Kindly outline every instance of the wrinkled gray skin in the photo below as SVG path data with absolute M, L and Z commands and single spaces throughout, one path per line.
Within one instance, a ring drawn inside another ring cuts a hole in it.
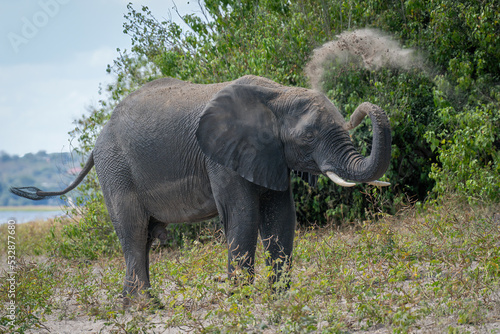
M 229 275 L 234 271 L 234 262 L 247 269 L 252 275 L 255 250 L 259 232 L 265 248 L 270 254 L 269 264 L 273 265 L 277 274 L 290 265 L 296 219 L 290 184 L 290 170 L 319 174 L 333 173 L 341 178 L 359 182 L 373 181 L 381 177 L 388 167 L 391 152 L 391 136 L 387 117 L 381 109 L 368 103 L 362 104 L 350 123 L 346 123 L 336 107 L 322 94 L 308 89 L 284 87 L 262 77 L 246 76 L 232 82 L 207 85 L 200 85 L 169 78 L 157 80 L 149 83 L 126 98 L 117 106 L 96 142 L 92 155 L 77 180 L 65 190 L 55 193 L 44 192 L 35 188 L 12 188 L 13 193 L 34 199 L 65 193 L 77 185 L 95 163 L 107 207 L 123 249 L 127 268 L 124 286 L 125 295 L 150 287 L 148 253 L 154 237 L 166 238 L 164 225 L 174 223 L 202 221 L 219 215 L 224 227 L 229 249 Z M 359 155 L 354 148 L 347 131 L 361 121 L 366 113 L 373 121 L 373 142 L 371 155 L 366 158 Z M 31 189 L 31 194 L 21 189 Z

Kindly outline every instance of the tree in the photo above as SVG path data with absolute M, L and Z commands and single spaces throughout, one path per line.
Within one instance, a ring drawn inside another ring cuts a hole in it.
M 329 220 L 364 219 L 380 212 L 395 212 L 408 198 L 423 201 L 429 196 L 440 196 L 451 190 L 466 196 L 477 195 L 480 200 L 499 200 L 499 173 L 500 121 L 498 115 L 500 100 L 499 75 L 500 71 L 499 10 L 495 0 L 463 1 L 440 0 L 431 2 L 419 0 L 395 1 L 370 0 L 331 1 L 293 0 L 285 2 L 273 0 L 206 0 L 200 7 L 201 15 L 190 14 L 182 17 L 191 30 L 184 30 L 172 20 L 158 21 L 147 7 L 135 8 L 129 3 L 123 30 L 132 38 L 132 50 L 123 53 L 107 71 L 116 75 L 116 82 L 104 88 L 108 95 L 99 106 L 80 118 L 72 136 L 78 139 L 81 152 L 85 154 L 91 150 L 96 137 L 115 105 L 126 95 L 149 81 L 165 75 L 198 83 L 210 83 L 232 80 L 246 74 L 262 75 L 285 85 L 309 86 L 304 70 L 313 49 L 347 29 L 374 27 L 394 34 L 406 46 L 419 48 L 430 59 L 426 71 L 383 68 L 372 70 L 357 66 L 341 66 L 330 63 L 323 80 L 325 93 L 349 116 L 359 102 L 368 100 L 381 105 L 390 115 L 394 140 L 392 163 L 387 175 L 393 185 L 389 192 L 372 188 L 340 189 L 320 178 L 317 188 L 311 188 L 297 177 L 293 182 L 299 218 L 302 223 L 324 223 Z M 370 126 L 368 122 L 352 135 L 362 151 L 368 152 L 370 140 L 366 137 Z M 84 199 L 100 193 L 94 174 L 82 188 Z M 482 134 L 472 141 L 463 141 L 472 134 Z

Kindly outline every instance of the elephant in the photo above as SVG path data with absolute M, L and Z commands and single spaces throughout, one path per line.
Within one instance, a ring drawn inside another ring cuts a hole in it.
M 378 181 L 388 169 L 391 155 L 391 131 L 387 115 L 380 107 L 367 102 L 361 103 L 347 122 L 329 99 L 320 92 L 304 88 L 284 86 L 265 78 L 248 75 L 233 81 L 213 84 L 196 84 L 172 78 L 163 78 L 151 81 L 122 100 L 116 107 L 96 140 L 94 148 L 80 174 L 66 189 L 56 192 L 46 192 L 34 187 L 10 188 L 14 194 L 35 200 L 64 194 L 76 187 L 94 165 L 114 228 L 120 241 L 126 264 L 123 295 L 135 295 L 139 289 L 146 292 L 150 288 L 149 265 L 149 251 L 155 237 L 166 238 L 166 224 L 204 221 L 219 215 L 226 236 L 228 251 L 228 275 L 232 278 L 240 267 L 253 278 L 255 252 L 259 234 L 264 247 L 269 253 L 267 264 L 273 267 L 273 282 L 290 269 L 296 224 L 296 215 L 291 187 L 291 171 L 327 176 L 340 186 L 349 187 L 359 183 L 369 183 L 376 186 L 387 186 L 387 182 Z M 372 148 L 369 157 L 359 155 L 350 138 L 349 131 L 358 125 L 366 115 L 371 118 L 373 130 Z

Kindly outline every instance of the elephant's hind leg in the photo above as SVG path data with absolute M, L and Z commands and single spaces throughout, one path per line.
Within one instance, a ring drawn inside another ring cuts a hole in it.
M 117 220 L 113 219 L 113 224 L 121 243 L 126 265 L 126 272 L 123 290 L 123 296 L 126 297 L 136 295 L 142 290 L 149 296 L 147 291 L 150 287 L 149 274 L 149 251 L 153 239 L 149 236 L 148 229 L 149 218 L 141 208 L 135 201 L 129 201 L 126 203 L 122 203 L 121 209 L 116 216 Z
M 121 244 L 126 264 L 126 273 L 124 281 L 123 296 L 136 295 L 139 290 L 146 290 L 150 288 L 149 273 L 149 250 L 151 243 L 148 239 L 149 216 L 141 203 L 126 160 L 117 146 L 113 145 L 114 139 L 108 132 L 102 132 L 94 149 L 94 159 L 97 173 L 108 211 Z

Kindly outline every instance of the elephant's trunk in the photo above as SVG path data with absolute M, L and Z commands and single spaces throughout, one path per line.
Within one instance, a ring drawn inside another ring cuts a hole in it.
M 327 171 L 326 173 L 332 181 L 342 186 L 352 186 L 356 184 L 348 182 L 341 179 L 345 179 L 357 182 L 364 182 L 379 186 L 385 186 L 390 184 L 376 180 L 384 175 L 389 166 L 391 155 L 391 132 L 388 118 L 384 111 L 379 107 L 370 103 L 365 102 L 358 107 L 351 116 L 349 122 L 346 122 L 343 127 L 346 130 L 350 130 L 357 126 L 362 121 L 365 116 L 369 115 L 373 125 L 373 137 L 372 148 L 370 156 L 364 157 L 357 152 L 351 142 L 342 148 L 343 152 L 340 153 L 341 158 L 335 171 Z

